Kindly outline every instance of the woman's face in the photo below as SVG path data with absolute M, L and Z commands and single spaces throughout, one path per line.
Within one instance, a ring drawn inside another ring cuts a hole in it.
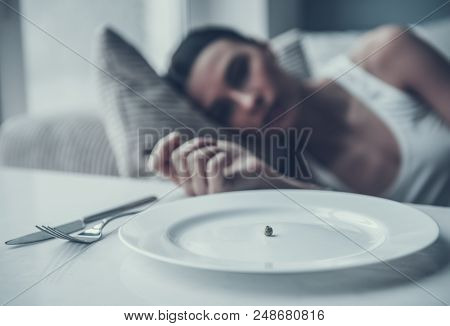
M 284 88 L 288 87 L 286 80 L 287 76 L 279 67 L 274 57 L 267 47 L 224 39 L 213 42 L 202 51 L 194 64 L 187 82 L 187 92 L 194 100 L 212 116 L 230 126 L 241 128 L 249 127 L 259 128 L 264 126 L 289 108 L 290 102 Z M 287 127 L 292 124 L 292 115 L 290 111 L 270 126 Z

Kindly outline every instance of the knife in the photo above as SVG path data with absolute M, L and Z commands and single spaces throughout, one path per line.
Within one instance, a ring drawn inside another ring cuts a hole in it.
M 129 203 L 104 211 L 67 223 L 55 227 L 62 232 L 67 233 L 71 233 L 82 230 L 87 224 L 100 220 L 104 218 L 109 217 L 126 212 L 126 211 L 140 207 L 151 203 L 158 199 L 156 196 L 151 196 Z M 41 231 L 32 233 L 10 240 L 6 241 L 5 244 L 10 245 L 18 245 L 32 243 L 50 239 L 54 238 L 49 234 Z

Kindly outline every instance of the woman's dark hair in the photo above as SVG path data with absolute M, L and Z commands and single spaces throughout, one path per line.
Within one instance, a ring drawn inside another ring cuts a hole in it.
M 205 27 L 192 30 L 182 42 L 174 53 L 166 76 L 166 80 L 179 91 L 184 92 L 186 83 L 193 65 L 202 50 L 206 48 L 210 44 L 220 39 L 224 39 L 242 42 L 257 45 L 261 45 L 261 43 L 253 39 L 246 37 L 231 29 L 222 27 Z

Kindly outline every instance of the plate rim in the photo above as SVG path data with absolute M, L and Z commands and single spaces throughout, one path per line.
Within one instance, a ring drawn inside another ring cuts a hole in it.
M 121 242 L 132 250 L 146 257 L 162 262 L 184 267 L 210 271 L 259 274 L 283 274 L 302 273 L 321 272 L 368 266 L 380 263 L 384 263 L 409 256 L 426 248 L 433 244 L 439 238 L 440 232 L 440 228 L 436 221 L 428 214 L 408 203 L 404 203 L 385 198 L 347 192 L 340 192 L 324 190 L 292 189 L 282 189 L 282 193 L 286 196 L 283 192 L 294 193 L 307 193 L 317 195 L 318 191 L 322 195 L 342 196 L 353 197 L 362 197 L 371 200 L 377 200 L 383 202 L 388 202 L 403 209 L 411 210 L 421 215 L 426 218 L 432 228 L 433 236 L 430 236 L 427 242 L 416 248 L 410 252 L 396 255 L 387 259 L 380 259 L 367 250 L 365 251 L 373 257 L 372 261 L 364 261 L 360 263 L 356 263 L 331 266 L 315 266 L 308 269 L 305 265 L 300 269 L 298 265 L 291 268 L 273 269 L 252 268 L 246 267 L 243 269 L 236 267 L 207 264 L 200 264 L 197 262 L 191 262 L 165 256 L 144 250 L 134 245 L 127 240 L 123 233 L 128 223 L 121 226 L 118 231 L 118 235 Z M 187 200 L 190 201 L 200 201 L 206 198 L 218 197 L 251 194 L 257 192 L 280 193 L 279 189 L 262 189 L 258 190 L 246 190 L 212 194 L 194 197 L 187 197 L 170 202 L 166 202 L 156 205 L 141 213 L 135 218 L 142 218 L 142 215 L 147 214 L 154 210 L 164 209 L 167 205 L 171 206 L 175 204 L 179 205 Z M 133 219 L 131 223 L 139 220 Z

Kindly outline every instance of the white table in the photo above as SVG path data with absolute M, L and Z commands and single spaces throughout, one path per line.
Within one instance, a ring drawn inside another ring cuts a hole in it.
M 382 264 L 338 272 L 270 276 L 211 272 L 179 267 L 154 261 L 136 254 L 120 242 L 116 229 L 127 220 L 115 221 L 111 228 L 112 232 L 103 240 L 88 247 L 78 244 L 57 240 L 50 240 L 34 245 L 14 247 L 4 245 L 3 241 L 34 231 L 34 224 L 47 224 L 54 225 L 152 194 L 160 196 L 171 192 L 164 200 L 169 201 L 183 197 L 182 192 L 172 184 L 158 179 L 136 180 L 1 168 L 0 173 L 0 237 L 2 241 L 0 252 L 0 303 L 10 305 L 439 305 L 450 302 L 450 212 L 450 208 L 416 206 L 430 215 L 440 225 L 441 233 L 438 242 L 422 252 L 391 263 L 401 274 Z

